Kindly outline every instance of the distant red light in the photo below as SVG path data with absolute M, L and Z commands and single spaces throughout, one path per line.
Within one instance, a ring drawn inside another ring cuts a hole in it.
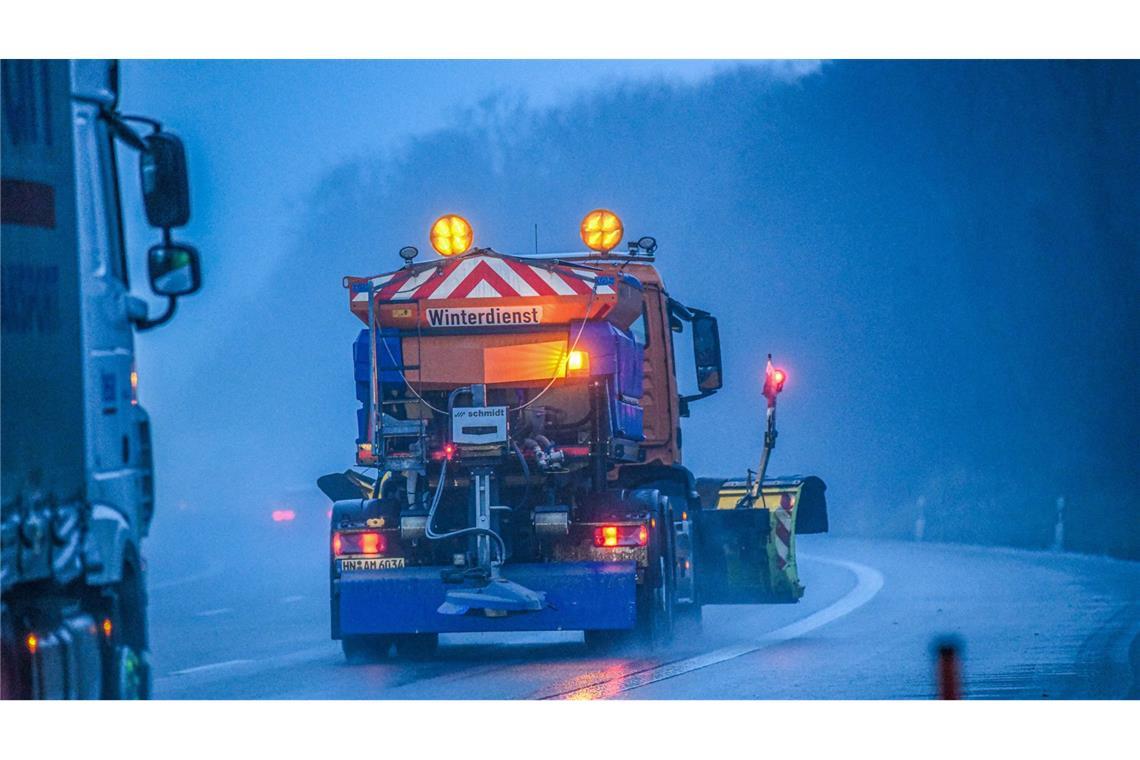
M 451 443 L 446 443 L 443 449 L 444 456 L 447 460 L 451 460 L 455 452 L 455 446 Z
M 281 509 L 277 510 L 273 510 L 272 515 L 273 522 L 285 522 L 294 520 L 296 516 L 295 512 L 293 510 L 285 509 Z
M 777 385 L 785 383 L 786 378 L 785 374 L 782 370 L 776 369 L 773 374 L 773 379 Z

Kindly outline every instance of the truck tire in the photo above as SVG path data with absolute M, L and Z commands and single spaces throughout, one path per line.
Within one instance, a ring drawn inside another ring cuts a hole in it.
M 351 665 L 364 664 L 381 661 L 387 658 L 390 649 L 393 643 L 393 637 L 387 636 L 346 636 L 341 641 L 342 648 L 346 661 Z
M 397 636 L 395 642 L 397 654 L 403 658 L 411 660 L 426 660 L 434 656 L 438 647 L 439 633 L 423 633 L 421 634 L 406 634 Z
M 104 597 L 104 619 L 111 622 L 111 635 L 105 639 L 103 651 L 103 697 L 107 699 L 124 700 L 149 699 L 151 694 L 151 676 L 147 651 L 146 606 L 147 602 L 143 579 L 134 561 L 127 561 L 124 565 L 121 581 L 110 588 Z
M 6 700 L 31 698 L 31 686 L 28 674 L 29 661 L 18 635 L 10 613 L 5 605 L 0 619 L 2 652 L 0 652 L 0 698 Z
M 668 566 L 665 554 L 659 553 L 656 558 L 658 565 L 658 579 L 654 586 L 645 585 L 639 595 L 638 606 L 638 634 L 644 644 L 652 649 L 667 647 L 673 642 L 675 626 L 674 601 L 674 589 L 670 580 L 671 574 L 667 573 Z
M 589 652 L 597 654 L 606 654 L 629 644 L 632 637 L 633 632 L 628 630 L 584 630 L 584 643 Z
M 651 532 L 649 547 L 649 560 L 644 583 L 639 589 L 637 604 L 637 633 L 642 642 L 651 649 L 665 647 L 671 644 L 674 636 L 675 618 L 674 614 L 676 591 L 675 587 L 672 515 L 668 497 L 654 491 L 656 530 Z

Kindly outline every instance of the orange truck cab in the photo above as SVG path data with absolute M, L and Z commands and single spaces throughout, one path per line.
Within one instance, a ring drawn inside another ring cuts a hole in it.
M 583 220 L 582 237 L 596 252 L 556 258 L 513 256 L 471 246 L 471 227 L 460 217 L 444 216 L 433 225 L 433 245 L 443 258 L 415 264 L 416 249 L 404 248 L 405 267 L 379 276 L 344 278 L 351 310 L 365 325 L 354 345 L 358 432 L 355 469 L 321 478 L 319 484 L 334 503 L 330 536 L 332 631 L 351 660 L 383 655 L 393 643 L 407 655 L 432 651 L 441 632 L 582 629 L 591 645 L 635 635 L 655 644 L 671 639 L 677 620 L 698 621 L 702 604 L 795 601 L 802 592 L 794 562 L 795 517 L 807 513 L 808 529 L 827 529 L 822 481 L 814 477 L 750 482 L 696 479 L 681 463 L 680 421 L 690 402 L 716 392 L 723 380 L 716 318 L 670 298 L 655 267 L 651 237 L 629 244 L 629 253 L 613 253 L 623 231 L 615 215 L 599 209 Z M 699 393 L 680 397 L 672 334 L 691 331 Z

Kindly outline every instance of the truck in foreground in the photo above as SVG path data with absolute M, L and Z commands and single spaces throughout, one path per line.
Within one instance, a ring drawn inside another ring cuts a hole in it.
M 619 252 L 624 232 L 618 216 L 599 208 L 582 220 L 581 235 L 591 252 L 554 258 L 514 256 L 472 246 L 472 228 L 461 216 L 441 216 L 430 232 L 439 259 L 415 264 L 416 248 L 403 248 L 404 268 L 375 277 L 345 277 L 351 311 L 365 324 L 354 345 L 358 432 L 355 469 L 322 477 L 318 484 L 332 502 L 330 549 L 331 629 L 350 661 L 385 656 L 393 645 L 403 656 L 427 656 L 447 632 L 581 630 L 592 648 L 634 638 L 655 646 L 668 644 L 680 622 L 699 622 L 702 605 L 795 602 L 803 593 L 795 561 L 795 535 L 828 529 L 823 481 L 815 477 L 767 478 L 767 459 L 775 440 L 775 402 L 785 377 L 769 363 L 765 387 L 769 410 L 760 472 L 734 481 L 698 478 L 683 465 L 680 422 L 694 403 L 722 387 L 721 355 L 716 317 L 670 297 L 654 264 L 656 241 L 646 236 Z M 698 393 L 679 395 L 674 334 L 691 332 Z
M 149 695 L 145 570 L 141 545 L 155 511 L 150 422 L 136 395 L 133 333 L 161 325 L 172 317 L 177 298 L 197 291 L 200 281 L 198 251 L 173 241 L 171 231 L 189 221 L 189 196 L 183 143 L 153 119 L 118 113 L 118 67 L 113 61 L 2 61 L 0 229 L 2 304 L 2 491 L 0 565 L 2 588 L 2 694 L 4 698 L 137 698 Z M 115 148 L 116 142 L 140 153 L 141 190 L 149 223 L 162 231 L 162 240 L 147 252 L 151 290 L 168 300 L 164 314 L 150 319 L 145 301 L 130 294 Z

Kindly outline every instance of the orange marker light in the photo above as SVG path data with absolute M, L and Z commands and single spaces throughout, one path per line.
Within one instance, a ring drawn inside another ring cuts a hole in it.
M 643 524 L 639 529 L 637 538 L 638 544 L 643 546 L 648 543 L 648 530 Z
M 602 528 L 602 545 L 608 547 L 616 546 L 618 530 L 616 526 L 606 526 Z
M 589 356 L 588 352 L 579 350 L 573 350 L 568 354 L 567 369 L 570 372 L 589 372 Z
M 102 622 L 102 629 L 103 633 L 106 638 L 110 638 L 112 634 L 113 630 L 112 622 L 110 618 L 105 618 Z
M 604 209 L 595 209 L 587 214 L 583 219 L 580 226 L 580 235 L 586 246 L 595 251 L 602 253 L 608 252 L 621 243 L 624 232 L 623 226 L 619 217 L 611 211 Z
M 38 639 L 35 634 L 29 633 L 26 638 L 25 641 L 27 648 L 30 654 L 35 655 L 38 648 Z
M 469 249 L 473 241 L 473 232 L 471 226 L 467 220 L 457 215 L 444 215 L 434 222 L 430 231 L 430 240 L 433 247 L 439 254 L 446 257 L 461 255 Z
M 335 533 L 332 542 L 332 547 L 334 555 L 339 556 L 342 554 L 343 546 L 343 541 L 340 533 Z

